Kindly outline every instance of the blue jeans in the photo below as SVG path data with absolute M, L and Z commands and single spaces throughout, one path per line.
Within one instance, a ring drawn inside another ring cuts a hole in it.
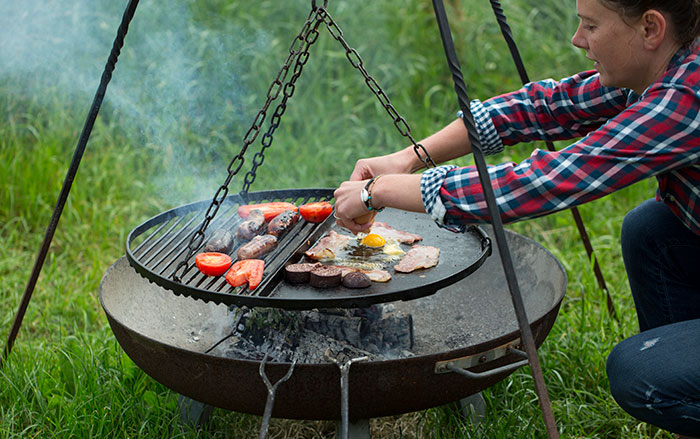
M 700 437 L 700 237 L 692 232 L 661 202 L 649 199 L 627 214 L 622 225 L 622 253 L 638 317 L 641 333 L 623 341 L 612 350 L 607 360 L 607 371 L 612 395 L 624 410 L 638 419 L 678 434 Z

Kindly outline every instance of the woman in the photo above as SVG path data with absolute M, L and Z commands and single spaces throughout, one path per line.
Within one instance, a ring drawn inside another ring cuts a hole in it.
M 585 203 L 652 176 L 658 179 L 657 199 L 643 202 L 626 216 L 622 227 L 622 252 L 642 332 L 618 344 L 609 355 L 607 369 L 612 395 L 625 410 L 637 418 L 686 437 L 700 437 L 700 171 L 700 42 L 700 0 L 577 0 L 580 23 L 571 43 L 584 50 L 596 69 L 557 82 L 549 80 L 528 84 L 521 90 L 482 102 L 476 100 L 470 103 L 484 154 L 500 152 L 504 146 L 526 141 L 584 138 L 557 152 L 537 151 L 520 164 L 506 163 L 488 168 L 504 222 L 533 218 Z M 356 233 L 370 228 L 367 214 L 387 206 L 430 214 L 442 226 L 457 230 L 469 223 L 490 221 L 475 167 L 440 166 L 415 175 L 422 165 L 410 147 L 392 154 L 358 161 L 350 178 L 335 191 L 337 223 Z M 472 151 L 464 123 L 459 118 L 421 143 L 439 164 Z

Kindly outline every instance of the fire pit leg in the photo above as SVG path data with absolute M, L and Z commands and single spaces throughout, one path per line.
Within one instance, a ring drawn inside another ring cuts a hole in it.
M 336 424 L 336 437 L 346 439 L 370 439 L 370 424 L 368 419 L 364 419 L 351 422 L 344 426 L 342 421 L 338 421 Z
M 178 405 L 180 409 L 180 418 L 183 423 L 199 428 L 200 428 L 209 422 L 209 419 L 213 410 L 213 406 L 203 403 L 181 395 L 178 395 Z
M 352 363 L 355 362 L 368 360 L 367 355 L 349 360 L 343 364 L 334 358 L 330 359 L 339 366 L 341 376 L 340 380 L 341 392 L 341 421 L 339 426 L 340 430 L 337 436 L 341 439 L 350 439 L 349 433 L 350 429 L 349 424 L 349 369 Z M 368 432 L 366 437 L 370 437 Z M 369 428 L 369 424 L 367 424 L 367 428 Z
M 259 369 L 259 374 L 267 387 L 268 393 L 260 431 L 259 439 L 265 439 L 267 436 L 276 392 L 278 386 L 290 378 L 296 364 L 296 358 L 292 363 L 289 369 L 285 375 L 273 385 L 269 380 L 264 370 L 268 356 L 267 351 L 261 363 Z
M 480 392 L 461 399 L 445 406 L 446 410 L 455 415 L 461 417 L 465 421 L 469 421 L 474 426 L 479 425 L 485 417 L 485 402 L 482 393 Z

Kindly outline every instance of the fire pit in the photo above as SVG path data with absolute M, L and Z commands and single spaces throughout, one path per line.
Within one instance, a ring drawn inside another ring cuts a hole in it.
M 499 257 L 490 257 L 470 276 L 442 289 L 438 293 L 413 300 L 390 303 L 399 311 L 412 315 L 414 344 L 413 356 L 386 360 L 355 362 L 349 372 L 349 418 L 355 420 L 395 415 L 439 406 L 473 394 L 502 380 L 518 367 L 499 369 L 523 359 L 507 348 L 517 344 L 520 336 Z M 160 383 L 185 396 L 213 406 L 244 413 L 262 415 L 266 406 L 267 389 L 259 374 L 261 362 L 226 356 L 214 347 L 232 331 L 231 307 L 176 295 L 150 282 L 131 267 L 126 258 L 122 258 L 107 270 L 100 285 L 100 300 L 116 338 L 129 357 L 143 370 Z M 516 233 L 506 232 L 533 333 L 538 346 L 543 342 L 553 324 L 566 288 L 566 275 L 558 261 L 540 245 Z M 276 418 L 330 420 L 341 419 L 341 370 L 331 361 L 308 364 L 297 363 L 288 380 L 280 384 L 272 413 Z M 290 363 L 267 362 L 265 372 L 274 383 L 290 371 Z M 450 363 L 480 374 L 468 379 L 451 371 Z

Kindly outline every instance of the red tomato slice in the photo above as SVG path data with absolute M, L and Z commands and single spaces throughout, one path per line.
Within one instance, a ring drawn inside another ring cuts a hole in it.
M 247 282 L 249 285 L 249 289 L 252 290 L 258 286 L 262 280 L 264 268 L 264 261 L 259 259 L 248 259 L 238 261 L 232 265 L 225 278 L 228 283 L 234 287 L 237 287 L 243 285 Z
M 262 279 L 263 275 L 264 267 L 264 261 L 257 259 L 248 259 L 246 265 L 247 277 L 249 285 L 249 289 L 252 290 L 256 288 L 260 283 Z
M 303 219 L 309 222 L 315 223 L 319 223 L 323 221 L 332 213 L 333 209 L 332 205 L 326 201 L 320 201 L 306 204 L 299 206 L 299 213 Z
M 246 274 L 244 270 L 242 270 L 245 260 L 240 260 L 242 261 L 238 261 L 232 265 L 230 270 L 226 273 L 225 279 L 228 283 L 234 287 L 241 286 L 247 282 Z
M 298 208 L 295 204 L 288 202 L 267 202 L 269 203 L 264 203 L 245 205 L 239 206 L 237 212 L 241 218 L 246 219 L 253 209 L 259 209 L 263 211 L 266 223 L 281 213 L 288 210 L 295 210 Z
M 208 276 L 218 276 L 223 274 L 231 266 L 232 260 L 230 256 L 224 253 L 210 252 L 196 254 L 195 263 L 198 269 L 204 274 Z

